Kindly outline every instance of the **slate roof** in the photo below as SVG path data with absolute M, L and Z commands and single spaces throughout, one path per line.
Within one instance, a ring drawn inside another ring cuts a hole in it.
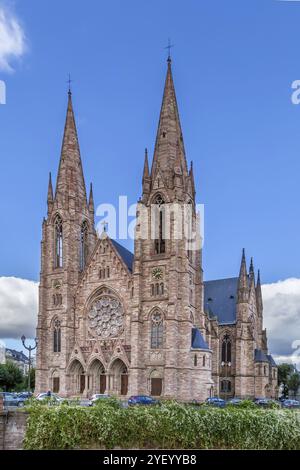
M 130 272 L 132 272 L 133 268 L 134 255 L 127 249 L 114 240 L 111 240 L 114 246 L 119 254 L 122 258 Z
M 211 318 L 217 316 L 219 324 L 234 324 L 236 321 L 236 303 L 237 299 L 238 277 L 234 278 L 230 278 L 218 280 L 206 281 L 204 283 L 204 308 Z
M 273 355 L 267 355 L 268 360 L 272 367 L 277 367 L 277 365 L 273 357 L 271 356 Z
M 205 349 L 209 350 L 208 344 L 207 344 L 202 335 L 202 334 L 199 329 L 195 328 L 192 328 L 191 347 L 193 349 Z
M 269 362 L 269 360 L 267 356 L 263 351 L 259 349 L 255 349 L 255 351 L 254 358 L 255 362 Z

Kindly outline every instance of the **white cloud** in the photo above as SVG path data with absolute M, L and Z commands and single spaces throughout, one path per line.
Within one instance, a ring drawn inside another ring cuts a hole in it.
M 269 341 L 269 348 L 272 353 L 278 362 L 288 362 L 295 363 L 300 367 L 300 279 L 294 278 L 276 282 L 277 283 L 267 284 L 262 286 L 264 305 L 264 323 L 267 329 L 267 334 Z
M 0 71 L 9 72 L 13 71 L 13 68 L 11 64 L 15 59 L 19 59 L 24 54 L 26 47 L 25 34 L 20 22 L 16 15 L 6 6 L 2 3 L 0 3 Z
M 19 339 L 22 334 L 29 338 L 35 337 L 35 330 L 37 322 L 38 300 L 38 283 L 23 279 L 12 277 L 0 277 L 0 338 L 15 338 Z

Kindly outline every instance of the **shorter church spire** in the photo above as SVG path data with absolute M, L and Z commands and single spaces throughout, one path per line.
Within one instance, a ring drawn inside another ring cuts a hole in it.
M 251 259 L 249 271 L 249 274 L 250 286 L 253 282 L 255 285 L 255 279 L 254 266 L 253 259 L 251 256 Z
M 49 176 L 48 189 L 48 195 L 47 197 L 48 203 L 51 202 L 53 202 L 53 190 L 52 181 L 51 172 L 49 172 Z
M 146 147 L 145 149 L 145 155 L 144 162 L 143 179 L 143 183 L 145 179 L 145 178 L 149 178 L 149 170 L 148 155 L 148 151 Z
M 263 307 L 263 302 L 261 286 L 260 271 L 259 269 L 258 271 L 256 289 L 256 295 L 257 309 L 259 314 L 262 315 Z
M 49 172 L 48 192 L 47 195 L 48 213 L 49 214 L 52 209 L 53 205 L 53 190 L 52 181 L 51 172 Z
M 90 184 L 90 188 L 89 199 L 88 208 L 91 215 L 94 215 L 94 204 L 93 191 L 93 187 L 91 182 Z
M 245 249 L 243 249 L 239 276 L 238 283 L 238 303 L 248 302 L 248 292 L 249 294 L 248 281 L 247 268 L 246 264 Z

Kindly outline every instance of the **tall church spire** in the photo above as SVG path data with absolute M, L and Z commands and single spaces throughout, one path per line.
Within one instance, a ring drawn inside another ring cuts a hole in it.
M 68 96 L 68 102 L 66 118 L 59 167 L 56 186 L 55 199 L 65 204 L 68 197 L 78 199 L 82 204 L 86 204 L 86 190 L 83 172 L 78 139 L 73 108 L 72 101 L 72 94 L 69 89 Z
M 151 177 L 155 176 L 158 166 L 163 175 L 173 174 L 174 168 L 178 161 L 178 151 L 179 153 L 179 158 L 184 176 L 187 176 L 188 172 L 182 133 L 179 116 L 175 90 L 172 74 L 171 63 L 170 57 L 168 57 L 167 64 L 167 72 L 159 121 L 151 172 Z

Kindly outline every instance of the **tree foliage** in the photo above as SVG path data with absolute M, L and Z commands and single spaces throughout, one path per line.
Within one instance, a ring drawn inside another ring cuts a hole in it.
M 287 363 L 283 363 L 279 365 L 278 366 L 278 386 L 282 385 L 283 387 L 283 393 L 284 397 L 288 397 L 288 393 L 289 389 L 288 383 L 290 375 L 293 373 L 294 369 L 292 365 Z
M 5 391 L 14 391 L 18 389 L 18 388 L 23 382 L 24 377 L 21 371 L 13 362 L 9 361 L 5 364 L 1 364 L 0 367 L 0 388 Z
M 287 382 L 289 390 L 293 392 L 293 393 L 295 397 L 300 386 L 300 374 L 295 372 L 289 376 L 288 383 Z

